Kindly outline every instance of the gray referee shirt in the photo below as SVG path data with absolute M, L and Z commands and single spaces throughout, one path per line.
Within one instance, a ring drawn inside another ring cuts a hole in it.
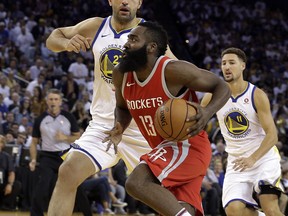
M 47 112 L 42 113 L 39 117 L 35 119 L 34 125 L 33 128 L 32 137 L 36 138 L 41 139 L 41 150 L 51 152 L 62 151 L 70 147 L 70 143 L 60 142 L 55 139 L 57 131 L 61 131 L 63 134 L 67 135 L 71 135 L 71 133 L 79 132 L 79 127 L 75 118 L 72 114 L 66 111 L 62 110 L 61 111 L 58 116 L 54 117 L 52 116 Z

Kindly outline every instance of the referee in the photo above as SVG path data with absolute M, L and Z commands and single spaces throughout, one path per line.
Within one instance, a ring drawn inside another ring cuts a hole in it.
M 37 161 L 37 145 L 41 143 L 41 151 L 39 151 L 39 172 L 40 176 L 32 197 L 31 210 L 31 216 L 44 216 L 44 212 L 47 208 L 58 176 L 58 170 L 62 162 L 60 155 L 64 151 L 70 148 L 70 144 L 80 137 L 80 131 L 75 117 L 70 113 L 61 109 L 62 101 L 62 93 L 57 89 L 51 89 L 47 92 L 46 101 L 48 109 L 35 119 L 32 136 L 32 142 L 30 148 L 30 156 L 31 160 L 29 164 L 30 170 L 34 172 Z M 85 216 L 89 216 L 92 215 L 90 206 L 87 198 L 82 190 L 78 190 L 76 199 Z

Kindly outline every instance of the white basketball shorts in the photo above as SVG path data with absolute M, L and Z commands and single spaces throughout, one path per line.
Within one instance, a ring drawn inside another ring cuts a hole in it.
M 255 163 L 253 167 L 245 170 L 241 172 L 239 171 L 235 171 L 232 163 L 237 157 L 230 155 L 228 156 L 227 167 L 223 187 L 223 193 L 222 200 L 224 209 L 231 201 L 241 201 L 253 207 L 258 208 L 257 202 L 252 198 L 253 190 L 257 193 L 260 193 L 259 185 L 263 184 L 267 185 L 267 184 L 280 189 L 281 191 L 280 181 L 281 173 L 280 160 L 280 156 L 278 150 L 273 148 Z M 246 155 L 242 157 L 247 157 L 250 155 Z
M 103 132 L 106 131 L 111 130 L 112 127 L 103 126 L 96 123 L 91 120 L 85 131 L 78 140 L 76 140 L 72 146 L 74 147 L 69 150 L 71 151 L 77 151 L 82 153 L 89 157 L 95 166 L 96 172 L 109 168 L 117 164 L 117 163 L 121 157 L 123 159 L 127 167 L 129 173 L 137 166 L 140 161 L 140 156 L 147 153 L 151 151 L 150 147 L 142 135 L 140 134 L 126 135 L 128 134 L 123 135 L 122 140 L 118 145 L 118 150 L 116 155 L 114 149 L 113 145 L 106 153 L 107 143 L 102 143 L 103 139 L 108 136 Z

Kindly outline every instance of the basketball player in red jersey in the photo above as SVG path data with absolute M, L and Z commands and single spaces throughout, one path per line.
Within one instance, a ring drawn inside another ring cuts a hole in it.
M 128 41 L 124 46 L 122 60 L 113 71 L 113 80 L 116 90 L 115 128 L 105 133 L 109 135 L 102 142 L 108 141 L 108 150 L 112 147 L 116 148 L 124 131 L 133 117 L 143 135 L 153 149 L 150 153 L 141 156 L 141 162 L 130 175 L 126 183 L 126 189 L 129 194 L 148 205 L 161 214 L 166 216 L 185 215 L 204 215 L 201 203 L 200 191 L 202 181 L 211 158 L 211 147 L 206 133 L 203 129 L 210 117 L 224 105 L 230 96 L 230 91 L 226 83 L 215 75 L 192 64 L 184 61 L 173 60 L 164 56 L 167 45 L 167 34 L 160 25 L 150 22 L 140 23 L 128 36 Z M 197 123 L 189 128 L 190 139 L 180 142 L 173 142 L 162 139 L 156 132 L 153 121 L 156 109 L 169 98 L 183 98 L 190 101 L 197 109 L 197 116 L 189 117 L 188 121 L 197 121 Z M 214 94 L 212 100 L 206 108 L 201 108 L 196 97 L 195 91 L 210 92 Z

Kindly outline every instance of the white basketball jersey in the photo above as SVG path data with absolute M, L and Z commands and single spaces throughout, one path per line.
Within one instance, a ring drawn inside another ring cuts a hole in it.
M 252 83 L 248 83 L 247 89 L 240 95 L 235 98 L 231 96 L 225 105 L 217 112 L 217 116 L 221 130 L 221 132 L 226 142 L 226 151 L 234 155 L 241 155 L 247 152 L 255 151 L 260 145 L 265 136 L 265 133 L 259 121 L 256 108 L 254 102 L 254 94 L 256 87 Z
M 97 32 L 92 44 L 92 49 L 95 61 L 94 75 L 93 96 L 91 105 L 90 110 L 94 123 L 95 122 L 101 125 L 107 125 L 109 128 L 114 125 L 114 114 L 115 104 L 116 104 L 114 87 L 112 81 L 112 73 L 114 66 L 118 64 L 121 57 L 124 44 L 127 42 L 128 36 L 132 28 L 124 30 L 120 32 L 116 32 L 113 28 L 111 24 L 111 15 L 103 20 L 102 24 Z M 139 133 L 135 123 L 131 122 L 129 129 L 126 130 L 126 133 L 130 133 L 130 129 L 138 131 L 137 134 Z M 139 19 L 139 23 L 145 20 Z

